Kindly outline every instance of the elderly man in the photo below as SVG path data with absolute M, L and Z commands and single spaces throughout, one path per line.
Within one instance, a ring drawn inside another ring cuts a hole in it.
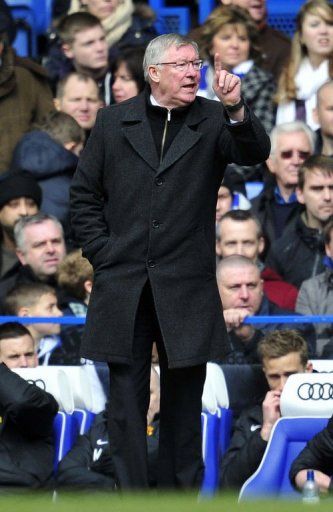
M 149 400 L 149 382 L 152 342 L 157 341 L 161 374 L 160 444 L 158 485 L 166 487 L 187 487 L 199 485 L 202 473 L 200 412 L 206 362 L 214 357 L 222 358 L 228 351 L 225 329 L 215 276 L 215 210 L 218 190 L 226 162 L 255 164 L 268 156 L 269 140 L 259 122 L 244 105 L 240 93 L 240 79 L 222 69 L 219 56 L 215 57 L 215 91 L 220 103 L 196 97 L 202 64 L 195 43 L 174 33 L 156 37 L 147 47 L 144 60 L 144 70 L 149 86 L 141 95 L 114 106 L 101 109 L 86 148 L 82 154 L 72 187 L 72 225 L 78 241 L 95 270 L 94 285 L 89 305 L 82 351 L 87 358 L 108 361 L 110 370 L 109 435 L 117 482 L 123 488 L 144 488 L 148 487 L 146 445 L 146 417 Z
M 288 123 L 284 123 L 273 128 L 270 136 L 271 140 L 271 153 L 267 163 L 268 168 L 273 178 L 268 181 L 263 190 L 257 197 L 252 200 L 252 209 L 259 219 L 265 231 L 265 237 L 269 245 L 282 235 L 285 228 L 289 225 L 294 222 L 301 209 L 301 205 L 297 202 L 296 191 L 298 179 L 298 172 L 300 167 L 309 156 L 313 153 L 315 137 L 311 129 L 305 123 L 298 121 Z
M 52 285 L 56 287 L 56 273 L 59 265 L 63 259 L 66 253 L 66 249 L 63 234 L 63 229 L 61 224 L 55 217 L 40 212 L 34 215 L 23 217 L 17 222 L 14 228 L 14 235 L 15 239 L 17 256 L 19 261 L 17 271 L 14 275 L 0 281 L 0 300 L 3 300 L 8 291 L 17 284 L 35 282 L 41 282 Z

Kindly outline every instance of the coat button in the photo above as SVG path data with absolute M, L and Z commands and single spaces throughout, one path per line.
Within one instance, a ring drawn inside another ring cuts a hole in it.
M 161 177 L 157 177 L 155 180 L 155 184 L 158 186 L 159 186 L 163 185 L 164 181 L 165 180 Z
M 156 266 L 156 262 L 153 260 L 148 260 L 148 267 L 153 268 Z
M 160 222 L 156 220 L 153 220 L 152 223 L 152 225 L 154 229 L 158 229 L 160 226 Z

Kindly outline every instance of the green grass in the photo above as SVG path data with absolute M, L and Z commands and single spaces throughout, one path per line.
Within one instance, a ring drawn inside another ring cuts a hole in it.
M 54 503 L 51 497 L 43 494 L 20 493 L 16 496 L 0 495 L 0 512 L 227 512 L 231 511 L 244 512 L 304 512 L 318 509 L 322 512 L 332 512 L 332 499 L 324 499 L 317 505 L 305 506 L 301 502 L 269 501 L 237 503 L 237 496 L 221 494 L 211 499 L 199 500 L 195 494 L 181 493 L 160 494 L 152 492 L 148 494 L 122 494 L 112 493 L 108 494 L 100 493 L 79 492 L 71 494 L 60 494 Z

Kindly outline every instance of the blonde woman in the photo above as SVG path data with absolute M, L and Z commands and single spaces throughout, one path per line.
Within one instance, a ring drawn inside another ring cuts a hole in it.
M 296 23 L 297 29 L 293 38 L 291 55 L 288 63 L 281 73 L 276 98 L 278 104 L 276 124 L 298 120 L 304 121 L 314 130 L 319 127 L 313 118 L 313 110 L 316 105 L 316 93 L 320 86 L 333 76 L 333 6 L 324 0 L 310 0 L 303 5 L 297 16 Z

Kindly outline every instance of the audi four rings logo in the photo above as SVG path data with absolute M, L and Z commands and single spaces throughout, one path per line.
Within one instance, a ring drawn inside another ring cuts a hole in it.
M 314 383 L 304 383 L 300 385 L 297 391 L 298 396 L 302 400 L 329 400 L 333 398 L 333 384 L 329 383 L 320 383 L 316 382 Z
M 41 379 L 35 379 L 37 380 L 29 379 L 26 381 L 30 383 L 30 384 L 34 384 L 39 387 L 43 390 L 45 391 L 46 390 L 46 386 L 45 382 Z

